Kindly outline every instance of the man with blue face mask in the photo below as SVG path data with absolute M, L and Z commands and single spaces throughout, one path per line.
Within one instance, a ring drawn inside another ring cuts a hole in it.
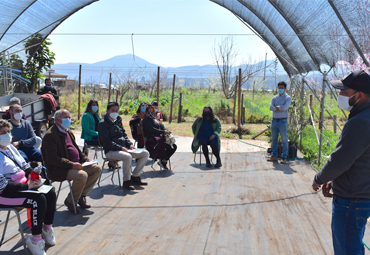
M 51 80 L 48 78 L 46 78 L 45 81 L 45 86 L 37 91 L 38 96 L 39 95 L 48 94 L 46 93 L 53 95 L 54 98 L 57 102 L 59 99 L 59 98 L 57 90 L 53 87 L 52 86 Z
M 332 197 L 332 221 L 331 225 L 332 231 L 334 254 L 365 254 L 364 246 L 362 242 L 365 230 L 367 220 L 370 215 L 370 107 L 370 76 L 366 72 L 362 71 L 354 71 L 350 73 L 342 79 L 330 82 L 336 89 L 340 89 L 340 93 L 338 97 L 338 106 L 342 109 L 350 112 L 348 121 L 344 126 L 335 149 L 329 157 L 322 169 L 315 175 L 312 185 L 313 188 L 316 192 L 322 185 L 322 192 L 325 197 Z
M 47 169 L 48 177 L 54 181 L 61 181 L 68 180 L 73 181 L 72 186 L 73 198 L 69 193 L 64 202 L 70 212 L 74 213 L 73 201 L 81 206 L 79 207 L 86 209 L 92 206 L 86 203 L 86 197 L 92 189 L 100 176 L 102 170 L 100 166 L 96 164 L 85 166 L 81 166 L 85 162 L 91 161 L 80 149 L 76 143 L 74 134 L 69 129 L 71 123 L 69 110 L 62 109 L 55 112 L 55 123 L 46 133 L 43 139 L 41 151 L 44 162 Z M 77 213 L 80 213 L 80 209 L 76 208 Z
M 282 155 L 280 163 L 282 164 L 286 163 L 286 159 L 288 154 L 288 139 L 287 135 L 288 127 L 288 110 L 290 106 L 291 102 L 291 97 L 285 93 L 287 85 L 284 81 L 278 83 L 278 94 L 273 97 L 270 104 L 270 109 L 273 113 L 273 117 L 270 129 L 271 129 L 272 147 L 272 155 L 268 159 L 268 161 L 278 161 L 278 138 L 280 133 L 282 144 Z

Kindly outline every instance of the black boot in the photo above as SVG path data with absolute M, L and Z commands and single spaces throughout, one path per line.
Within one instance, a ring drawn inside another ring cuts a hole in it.
M 144 186 L 149 185 L 147 184 L 149 183 L 145 182 L 142 181 L 140 176 L 136 177 L 135 176 L 131 176 L 131 180 L 133 184 L 136 184 Z
M 217 161 L 215 165 L 216 168 L 218 168 L 222 166 L 221 161 L 221 160 L 218 156 Z
M 135 189 L 132 185 L 132 184 L 131 180 L 127 180 L 129 181 L 124 181 L 123 184 L 123 188 L 127 190 L 135 190 Z
M 212 167 L 212 166 L 210 162 L 209 156 L 208 155 L 206 156 L 205 154 L 206 163 L 206 167 Z

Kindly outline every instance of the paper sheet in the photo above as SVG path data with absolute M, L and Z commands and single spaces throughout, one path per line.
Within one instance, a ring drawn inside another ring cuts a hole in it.
M 83 167 L 95 164 L 99 164 L 97 163 L 99 162 L 101 158 L 99 158 L 94 160 L 93 160 L 89 162 L 86 162 L 82 164 Z

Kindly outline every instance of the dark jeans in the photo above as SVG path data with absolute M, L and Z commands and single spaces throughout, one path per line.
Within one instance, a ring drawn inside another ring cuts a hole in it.
M 94 136 L 96 137 L 92 137 L 90 141 L 86 141 L 85 139 L 85 142 L 86 144 L 92 146 L 99 146 L 98 136 Z
M 365 254 L 364 246 L 362 242 L 364 235 L 367 219 L 370 215 L 370 200 L 353 201 L 339 198 L 336 196 L 333 197 L 332 212 L 332 236 L 333 240 L 334 254 Z
M 27 162 L 34 161 L 38 162 L 42 162 L 41 152 L 40 150 L 33 147 L 23 147 L 19 149 L 18 150 L 21 155 L 25 160 Z
M 53 224 L 54 216 L 56 209 L 56 195 L 53 187 L 47 194 L 41 194 L 22 192 L 16 192 L 7 194 L 2 193 L 0 197 L 0 207 L 22 207 L 31 208 L 32 235 L 38 235 L 42 233 L 42 224 L 50 225 Z
M 218 148 L 218 144 L 216 144 L 214 140 L 211 141 L 203 140 L 201 143 L 202 148 L 204 156 L 205 156 L 207 163 L 210 162 L 209 157 L 208 145 L 210 145 L 212 150 L 212 152 L 215 156 L 218 162 L 220 159 L 220 157 Z

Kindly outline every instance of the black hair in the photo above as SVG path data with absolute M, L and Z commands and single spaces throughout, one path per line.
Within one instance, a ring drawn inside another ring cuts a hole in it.
M 285 87 L 285 90 L 287 88 L 287 84 L 283 81 L 279 82 L 277 86 L 280 86 L 281 85 Z
M 155 101 L 151 104 L 154 106 L 159 106 L 157 101 Z
M 146 115 L 149 111 L 149 109 L 153 109 L 154 113 L 155 111 L 155 109 L 153 105 L 151 104 L 147 104 L 146 107 L 145 113 Z
M 204 121 L 206 120 L 204 116 L 204 111 L 205 109 L 209 109 L 210 111 L 210 119 L 208 121 L 212 123 L 215 123 L 216 122 L 216 118 L 211 107 L 209 106 L 205 106 L 203 109 L 202 116 Z
M 111 109 L 110 108 L 114 106 L 118 106 L 119 108 L 119 104 L 116 102 L 109 102 L 107 105 L 107 111 Z
M 137 115 L 139 115 L 141 111 L 141 107 L 144 105 L 145 106 L 148 104 L 146 102 L 142 102 L 139 106 L 136 112 Z
M 94 99 L 91 99 L 88 103 L 85 110 L 85 113 L 93 111 L 92 110 L 92 104 L 94 103 L 98 104 L 96 105 L 99 106 L 98 100 Z M 99 115 L 99 111 L 98 109 L 98 113 Z

